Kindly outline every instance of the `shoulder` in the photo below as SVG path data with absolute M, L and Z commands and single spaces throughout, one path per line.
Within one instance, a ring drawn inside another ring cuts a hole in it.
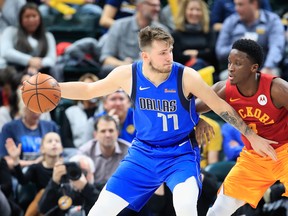
M 223 27 L 230 26 L 228 25 L 233 25 L 237 24 L 240 20 L 240 18 L 238 14 L 236 13 L 234 13 L 232 14 L 226 18 L 223 24 Z
M 271 98 L 275 106 L 279 108 L 283 107 L 283 106 L 288 108 L 288 82 L 280 78 L 274 78 L 271 85 Z
M 51 121 L 43 120 L 39 120 L 39 125 L 47 128 L 49 127 L 50 128 L 58 128 L 57 124 L 52 120 Z
M 82 153 L 87 154 L 91 151 L 92 147 L 95 143 L 96 146 L 97 144 L 96 140 L 92 139 L 93 140 L 90 140 L 85 143 L 79 147 L 79 149 Z
M 50 32 L 45 32 L 45 36 L 49 39 L 55 40 L 54 35 Z
M 3 31 L 3 35 L 4 33 L 7 34 L 16 34 L 18 30 L 18 28 L 14 26 L 10 26 L 6 27 Z
M 131 78 L 132 74 L 132 64 L 128 64 L 130 65 L 125 65 L 119 66 L 112 70 L 110 74 L 106 77 L 108 78 L 111 79 L 118 79 L 116 78 L 120 79 L 118 81 L 126 80 L 127 78 Z

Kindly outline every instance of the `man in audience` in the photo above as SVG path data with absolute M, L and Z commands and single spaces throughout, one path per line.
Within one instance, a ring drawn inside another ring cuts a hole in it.
M 100 41 L 104 39 L 101 52 L 100 61 L 103 65 L 102 66 L 100 78 L 104 77 L 113 69 L 118 66 L 132 63 L 134 61 L 139 59 L 140 50 L 138 44 L 138 38 L 137 38 L 139 30 L 149 25 L 161 27 L 167 29 L 165 26 L 157 22 L 159 14 L 161 7 L 160 0 L 136 0 L 136 11 L 135 15 L 123 18 L 116 20 L 109 30 Z
M 118 139 L 119 131 L 119 125 L 113 117 L 108 115 L 103 115 L 97 119 L 94 125 L 94 139 L 81 146 L 80 149 L 83 153 L 92 158 L 93 161 L 96 168 L 96 172 L 94 174 L 95 182 L 100 185 L 103 186 L 114 172 L 123 158 L 127 154 L 127 150 L 130 145 L 131 144 L 122 139 Z
M 260 9 L 259 0 L 234 0 L 236 12 L 230 16 L 225 20 L 219 35 L 216 45 L 216 53 L 221 65 L 226 62 L 233 43 L 240 38 L 246 38 L 251 39 L 259 43 L 264 48 L 265 59 L 263 67 L 261 70 L 264 73 L 279 75 L 277 73 L 280 61 L 283 59 L 284 48 L 285 46 L 284 27 L 278 15 L 269 11 Z M 222 79 L 226 79 L 225 75 Z

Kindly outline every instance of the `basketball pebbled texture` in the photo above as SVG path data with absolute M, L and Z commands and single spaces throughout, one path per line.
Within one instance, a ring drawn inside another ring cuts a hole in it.
M 61 90 L 59 85 L 57 81 L 51 76 L 46 74 L 39 73 L 34 75 L 33 76 L 23 83 L 22 92 L 22 98 L 24 103 L 28 108 L 30 110 L 36 113 L 41 113 L 48 112 L 54 109 L 59 103 L 61 99 Z

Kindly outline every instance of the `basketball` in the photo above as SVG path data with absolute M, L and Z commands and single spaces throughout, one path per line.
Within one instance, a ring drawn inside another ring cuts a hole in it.
M 24 103 L 28 108 L 30 110 L 36 113 L 41 113 L 48 112 L 52 110 L 57 106 L 60 101 L 61 97 L 61 91 L 60 87 L 58 83 L 54 78 L 49 75 L 40 73 L 38 73 L 29 78 L 28 80 L 23 82 L 22 93 L 22 98 Z

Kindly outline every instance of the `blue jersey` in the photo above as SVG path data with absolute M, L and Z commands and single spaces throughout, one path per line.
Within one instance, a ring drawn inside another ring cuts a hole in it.
M 136 61 L 132 67 L 133 80 L 131 97 L 134 108 L 134 124 L 136 131 L 136 139 L 149 145 L 158 146 L 167 146 L 176 145 L 187 140 L 190 134 L 194 129 L 199 120 L 199 116 L 196 111 L 195 106 L 195 99 L 193 95 L 188 99 L 184 97 L 182 81 L 184 65 L 174 62 L 169 77 L 162 83 L 158 86 L 156 86 L 144 76 L 142 71 L 143 61 Z

